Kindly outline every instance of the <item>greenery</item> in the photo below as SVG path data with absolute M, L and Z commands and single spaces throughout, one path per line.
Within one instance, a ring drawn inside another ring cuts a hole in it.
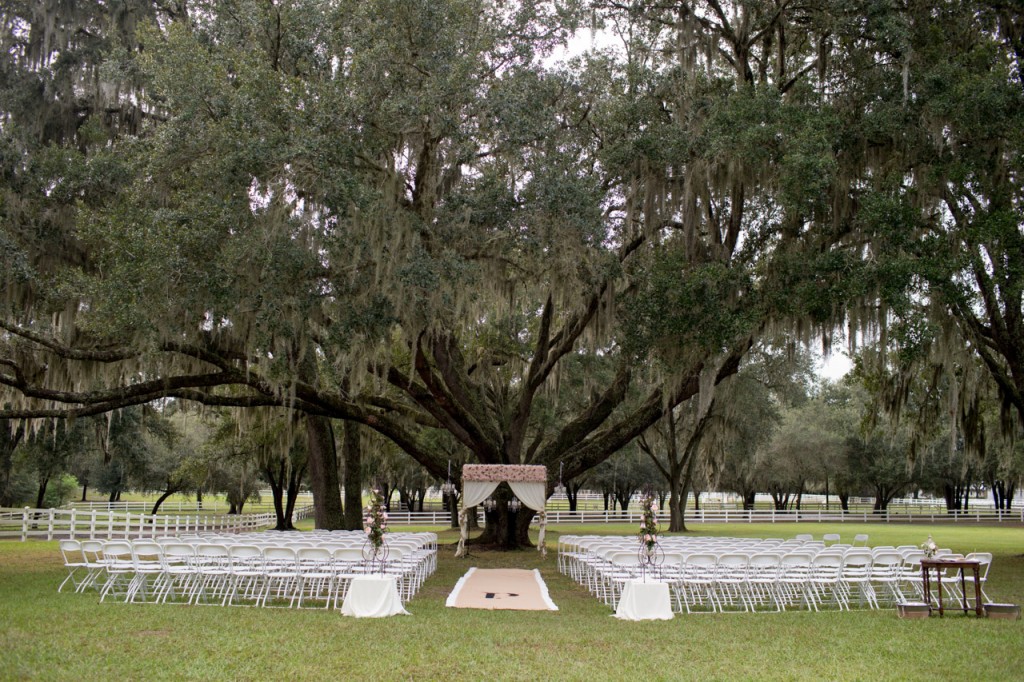
M 324 0 L 84 3 L 14 1 L 3 7 L 0 156 L 0 415 L 35 433 L 51 418 L 85 417 L 180 401 L 236 410 L 239 439 L 264 448 L 273 433 L 276 459 L 254 453 L 282 511 L 306 467 L 322 527 L 359 526 L 358 505 L 340 503 L 335 425 L 345 421 L 345 476 L 360 472 L 360 431 L 373 431 L 438 478 L 449 460 L 563 466 L 566 481 L 588 474 L 679 407 L 683 449 L 705 437 L 716 390 L 740 370 L 757 344 L 780 337 L 784 346 L 831 340 L 843 328 L 878 345 L 879 401 L 894 413 L 922 400 L 921 377 L 939 377 L 956 408 L 940 417 L 976 459 L 995 428 L 1019 435 L 1024 405 L 1020 181 L 1024 120 L 1019 17 L 1005 2 L 941 2 L 932 10 L 871 0 L 634 2 Z M 206 464 L 176 461 L 168 444 L 154 452 L 153 487 L 195 486 Z M 552 59 L 587 24 L 616 39 L 621 48 Z M 517 533 L 502 533 L 507 515 L 496 514 L 491 539 L 525 540 L 529 512 L 517 515 Z M 685 451 L 662 465 L 673 491 L 689 476 Z M 228 466 L 240 492 L 256 467 Z M 10 448 L 0 442 L 0 477 L 9 477 Z M 104 484 L 116 491 L 129 460 Z
M 637 535 L 640 543 L 650 554 L 658 543 L 658 520 L 657 518 L 658 506 L 656 499 L 652 494 L 646 494 L 640 499 L 641 521 L 641 525 L 640 530 Z
M 107 678 L 148 679 L 429 679 L 590 680 L 614 678 L 735 680 L 740 679 L 820 680 L 859 679 L 905 680 L 1013 678 L 1024 664 L 1024 629 L 1021 622 L 979 620 L 954 614 L 922 621 L 900 621 L 892 610 L 843 612 L 677 616 L 672 622 L 624 623 L 611 619 L 610 610 L 557 571 L 554 553 L 542 560 L 535 552 L 488 553 L 457 561 L 452 555 L 453 531 L 442 532 L 438 569 L 407 608 L 413 615 L 379 620 L 344 619 L 340 614 L 305 610 L 98 604 L 95 594 L 56 594 L 63 572 L 55 542 L 0 543 L 0 643 L 3 653 L 2 679 L 62 680 Z M 941 545 L 959 551 L 990 550 L 995 554 L 988 591 L 998 601 L 1024 603 L 1024 531 L 1019 528 L 958 527 L 937 525 L 743 525 L 698 526 L 697 535 L 790 537 L 799 532 L 839 532 L 847 542 L 857 533 L 870 533 L 872 544 L 920 544 L 930 532 Z M 448 592 L 469 566 L 539 568 L 560 611 L 553 613 L 453 610 L 443 606 Z M 553 549 L 559 533 L 608 533 L 632 535 L 634 525 L 553 528 L 548 540 Z
M 373 548 L 375 556 L 385 542 L 384 536 L 388 531 L 388 514 L 385 507 L 383 498 L 379 490 L 371 490 L 370 504 L 365 508 L 364 529 L 368 541 Z

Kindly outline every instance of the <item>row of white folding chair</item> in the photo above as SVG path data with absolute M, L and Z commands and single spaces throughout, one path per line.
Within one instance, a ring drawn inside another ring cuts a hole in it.
M 194 543 L 207 542 L 219 542 L 225 544 L 251 544 L 257 542 L 267 542 L 277 545 L 293 543 L 297 545 L 302 544 L 309 546 L 322 546 L 328 544 L 355 544 L 361 546 L 367 541 L 363 532 L 339 532 L 335 531 L 319 533 L 312 532 L 270 531 L 271 532 L 229 535 L 221 534 L 194 534 L 171 537 L 156 538 L 156 542 L 183 541 Z M 387 542 L 409 542 L 414 541 L 424 548 L 436 550 L 437 537 L 435 533 L 415 532 L 417 533 L 395 533 L 387 535 Z
M 571 536 L 562 538 L 560 542 L 559 569 L 578 582 L 585 583 L 593 592 L 597 586 L 595 568 L 607 564 L 602 555 L 615 551 L 628 552 L 636 552 L 638 546 L 634 537 L 597 536 Z M 777 548 L 783 550 L 801 546 L 805 544 L 791 541 L 748 539 L 716 538 L 703 539 L 681 538 L 671 538 L 661 544 L 665 555 L 680 552 L 705 551 L 713 551 L 717 553 L 726 553 L 730 551 L 744 551 L 751 553 Z
M 860 603 L 877 609 L 879 603 L 877 587 L 882 587 L 887 602 L 902 601 L 899 585 L 903 560 L 894 552 L 878 555 L 885 560 L 875 561 L 870 552 L 848 553 L 848 559 L 840 552 L 799 553 L 761 552 L 752 554 L 745 552 L 697 552 L 686 554 L 666 554 L 664 562 L 656 568 L 652 577 L 670 582 L 676 595 L 677 608 L 691 611 L 699 603 L 713 611 L 740 609 L 756 610 L 762 606 L 781 610 L 787 606 L 799 604 L 815 610 L 826 602 L 847 609 L 855 591 Z M 586 585 L 597 596 L 614 607 L 623 582 L 638 577 L 641 570 L 636 552 L 621 552 L 609 547 L 603 551 L 602 561 L 593 563 Z
M 362 548 L 340 548 L 332 552 L 324 548 L 259 547 L 255 545 L 224 545 L 213 543 L 198 544 L 113 541 L 101 543 L 93 563 L 84 562 L 93 569 L 91 581 L 81 580 L 78 586 L 83 589 L 97 580 L 102 602 L 109 596 L 122 596 L 127 601 L 165 601 L 169 598 L 194 603 L 233 603 L 239 592 L 250 601 L 265 606 L 269 598 L 287 596 L 291 605 L 301 606 L 304 597 L 324 596 L 325 606 L 335 605 L 352 576 L 369 572 L 370 568 L 364 559 Z M 415 594 L 427 574 L 422 568 L 427 561 L 410 559 L 411 553 L 407 548 L 396 548 L 394 559 L 379 565 L 381 570 L 396 577 L 402 596 L 407 600 Z

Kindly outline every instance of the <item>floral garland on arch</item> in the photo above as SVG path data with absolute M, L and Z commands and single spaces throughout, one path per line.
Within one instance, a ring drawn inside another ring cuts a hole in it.
M 364 510 L 364 530 L 367 536 L 367 540 L 376 555 L 385 544 L 384 534 L 388 532 L 388 516 L 382 495 L 378 489 L 372 489 L 369 505 Z

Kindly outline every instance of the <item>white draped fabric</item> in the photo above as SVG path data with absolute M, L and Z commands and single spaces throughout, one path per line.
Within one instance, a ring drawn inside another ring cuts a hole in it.
M 671 605 L 669 584 L 661 582 L 648 582 L 637 580 L 629 580 L 624 583 L 615 614 L 616 618 L 635 621 L 642 620 L 668 620 L 674 617 Z
M 516 497 L 526 506 L 538 512 L 539 526 L 538 550 L 546 557 L 546 549 L 544 542 L 546 527 L 546 468 L 542 466 L 521 465 L 463 465 L 463 485 L 462 508 L 459 513 L 460 539 L 456 553 L 456 557 L 465 555 L 465 544 L 468 539 L 468 510 L 481 503 L 491 495 L 501 482 L 507 481 Z
M 464 481 L 463 486 L 463 494 L 462 501 L 464 508 L 468 508 L 476 506 L 481 503 L 491 495 L 498 486 L 500 482 L 485 481 Z
M 353 577 L 342 606 L 342 614 L 346 616 L 375 618 L 396 615 L 409 615 L 403 606 L 398 591 L 396 578 L 392 576 L 365 575 Z
M 539 524 L 538 546 L 542 554 L 546 556 L 545 538 L 546 526 L 546 482 L 526 482 L 508 481 L 511 489 L 524 505 L 538 512 Z
M 468 481 L 464 480 L 463 485 L 462 508 L 459 513 L 460 539 L 456 556 L 462 556 L 465 552 L 465 543 L 468 539 L 468 510 L 483 502 L 498 486 L 500 482 L 484 481 Z

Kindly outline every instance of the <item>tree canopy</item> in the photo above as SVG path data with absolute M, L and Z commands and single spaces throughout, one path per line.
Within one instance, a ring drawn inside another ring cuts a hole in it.
M 1020 20 L 1000 3 L 956 2 L 900 7 L 868 2 L 613 2 L 336 0 L 144 2 L 89 6 L 25 0 L 4 8 L 0 209 L 4 296 L 0 302 L 0 418 L 88 416 L 164 397 L 237 408 L 286 408 L 309 416 L 311 467 L 318 466 L 328 418 L 360 423 L 389 439 L 436 476 L 444 475 L 452 441 L 478 462 L 544 464 L 571 479 L 605 460 L 687 399 L 709 400 L 717 384 L 736 373 L 756 339 L 782 333 L 804 343 L 848 323 L 851 337 L 907 321 L 923 300 L 955 315 L 961 334 L 982 357 L 1009 404 L 1019 405 L 1020 285 Z M 567 61 L 552 54 L 588 21 L 621 41 L 622 50 L 595 50 Z M 967 260 L 945 257 L 969 245 Z

